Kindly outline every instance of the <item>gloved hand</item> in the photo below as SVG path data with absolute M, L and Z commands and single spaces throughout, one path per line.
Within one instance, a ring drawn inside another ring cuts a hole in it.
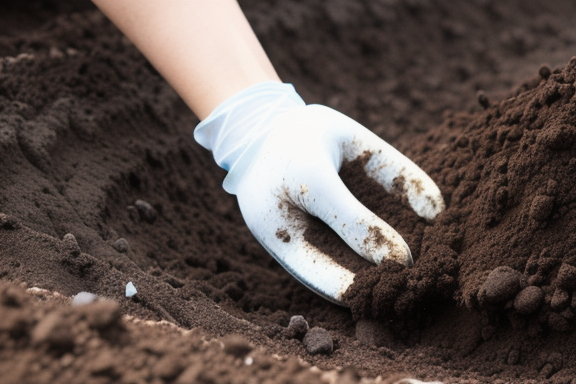
M 338 174 L 343 161 L 351 161 L 367 153 L 371 156 L 365 167 L 367 174 L 390 192 L 394 183 L 403 183 L 403 190 L 412 209 L 423 218 L 432 219 L 445 208 L 439 188 L 420 168 L 384 141 L 355 121 L 327 107 L 319 105 L 306 105 L 291 85 L 277 82 L 266 82 L 257 84 L 238 93 L 216 108 L 195 130 L 195 139 L 203 146 L 212 151 L 218 165 L 228 171 L 223 186 L 226 191 L 237 196 L 242 214 L 250 230 L 266 250 L 289 272 L 301 282 L 325 298 L 343 305 L 341 298 L 353 281 L 355 275 L 304 240 L 305 225 L 301 219 L 304 214 L 316 216 L 330 226 L 353 250 L 366 259 L 377 264 L 384 259 L 391 259 L 410 267 L 414 263 L 408 246 L 397 232 L 358 201 L 343 184 Z

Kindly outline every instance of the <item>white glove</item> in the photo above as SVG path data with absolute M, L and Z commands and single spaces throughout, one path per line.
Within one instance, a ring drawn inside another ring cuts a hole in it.
M 300 218 L 307 213 L 322 219 L 356 252 L 369 261 L 378 264 L 384 259 L 391 259 L 410 267 L 414 263 L 408 246 L 397 232 L 358 201 L 344 185 L 338 174 L 343 161 L 351 161 L 368 152 L 371 156 L 365 167 L 367 174 L 391 192 L 394 181 L 403 181 L 404 192 L 412 209 L 423 218 L 432 219 L 445 208 L 439 188 L 423 171 L 407 158 L 360 124 L 340 113 L 321 105 L 306 105 L 291 85 L 277 82 L 264 82 L 245 89 L 224 102 L 196 127 L 194 137 L 201 145 L 212 151 L 218 165 L 228 171 L 223 186 L 226 191 L 237 196 L 242 214 L 251 232 L 267 251 L 289 272 L 301 282 L 325 298 L 343 305 L 342 296 L 353 282 L 354 274 L 304 240 L 305 226 Z

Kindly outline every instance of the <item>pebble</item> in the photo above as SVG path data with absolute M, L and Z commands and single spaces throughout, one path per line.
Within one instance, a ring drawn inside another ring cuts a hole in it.
M 548 79 L 551 75 L 551 71 L 550 67 L 546 65 L 542 65 L 539 70 L 538 72 L 540 76 L 544 79 Z
M 132 282 L 128 282 L 126 286 L 125 295 L 125 296 L 129 298 L 134 296 L 137 294 L 137 290 Z
M 519 314 L 527 315 L 535 312 L 540 306 L 544 298 L 544 294 L 540 287 L 534 286 L 529 286 L 519 292 L 514 301 L 514 307 Z
M 546 221 L 551 214 L 553 209 L 554 203 L 554 197 L 543 195 L 536 195 L 531 204 L 529 213 L 530 217 L 536 221 L 541 222 Z
M 333 341 L 331 336 L 328 331 L 322 328 L 318 327 L 314 327 L 308 331 L 303 340 L 304 345 L 308 353 L 312 355 L 319 354 L 330 354 L 333 349 Z
M 576 267 L 566 263 L 563 263 L 560 267 L 558 271 L 556 281 L 556 285 L 561 288 L 568 290 L 576 289 Z
M 485 109 L 489 108 L 490 104 L 488 97 L 486 96 L 484 92 L 480 90 L 477 94 L 477 98 L 480 105 Z
M 5 214 L 1 213 L 0 214 L 0 228 L 8 230 L 20 229 L 20 226 L 17 221 L 13 218 Z
M 225 337 L 222 341 L 224 345 L 224 352 L 229 354 L 240 358 L 243 357 L 252 351 L 253 349 L 252 345 L 244 337 L 237 335 L 232 335 Z
M 309 330 L 309 326 L 307 322 L 303 316 L 297 315 L 291 317 L 289 324 L 286 330 L 287 337 L 291 338 L 302 339 L 306 334 Z
M 520 288 L 520 273 L 509 267 L 505 266 L 501 266 L 491 271 L 486 280 L 482 285 L 480 289 L 480 295 L 491 303 L 498 303 L 503 302 L 514 297 Z
M 142 220 L 144 220 L 149 223 L 152 224 L 156 219 L 156 212 L 154 208 L 153 208 L 151 204 L 143 200 L 136 200 L 134 204 Z
M 63 238 L 64 250 L 74 257 L 76 257 L 80 255 L 81 251 L 77 241 L 74 235 L 70 233 L 67 233 Z
M 118 238 L 112 245 L 112 246 L 116 251 L 120 253 L 124 253 L 128 252 L 129 248 L 129 244 L 127 240 L 123 238 Z
M 78 293 L 78 294 L 74 296 L 72 303 L 73 306 L 78 306 L 87 304 L 91 303 L 96 300 L 97 296 L 95 294 L 88 292 L 83 291 Z

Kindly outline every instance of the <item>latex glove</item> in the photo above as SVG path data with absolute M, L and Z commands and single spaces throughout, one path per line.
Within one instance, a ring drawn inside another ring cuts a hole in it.
M 343 161 L 351 161 L 367 152 L 372 155 L 365 167 L 367 174 L 390 192 L 395 181 L 403 181 L 403 192 L 414 211 L 423 218 L 432 219 L 445 208 L 439 188 L 421 169 L 395 149 L 358 123 L 338 112 L 321 105 L 306 105 L 291 85 L 277 82 L 260 83 L 242 91 L 220 105 L 195 130 L 195 139 L 204 147 L 211 150 L 218 165 L 229 171 L 222 185 L 226 191 L 237 196 L 242 215 L 252 233 L 267 251 L 288 271 L 301 282 L 327 299 L 343 305 L 341 297 L 353 282 L 354 274 L 304 240 L 305 225 L 301 219 L 304 213 L 318 217 L 331 227 L 353 250 L 366 259 L 377 264 L 384 259 L 391 259 L 407 266 L 413 265 L 410 249 L 397 232 L 358 201 L 344 185 L 338 174 Z

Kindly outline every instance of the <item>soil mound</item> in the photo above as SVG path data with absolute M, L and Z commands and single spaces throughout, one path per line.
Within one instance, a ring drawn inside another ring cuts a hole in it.
M 38 288 L 25 289 L 0 281 L 0 340 L 2 344 L 0 368 L 3 383 L 101 383 L 106 382 L 129 383 L 194 383 L 198 382 L 225 383 L 243 383 L 249 381 L 287 383 L 315 383 L 320 381 L 321 372 L 311 370 L 309 365 L 303 363 L 296 358 L 282 360 L 271 356 L 262 348 L 258 349 L 240 336 L 208 341 L 200 329 L 186 331 L 168 322 L 143 321 L 130 317 L 121 318 L 118 302 L 105 299 L 98 299 L 92 303 L 70 307 L 70 299 Z M 334 372 L 334 377 L 342 376 Z
M 469 309 L 488 313 L 502 311 L 515 318 L 515 322 L 531 323 L 558 331 L 572 330 L 574 308 L 572 298 L 576 284 L 576 237 L 573 232 L 576 220 L 573 208 L 576 201 L 575 183 L 572 176 L 576 170 L 576 101 L 575 97 L 576 57 L 563 68 L 551 71 L 546 67 L 539 72 L 545 76 L 524 85 L 517 94 L 478 113 L 453 115 L 414 148 L 414 157 L 439 185 L 447 202 L 447 208 L 431 226 L 410 216 L 410 211 L 394 215 L 401 231 L 408 233 L 407 239 L 417 258 L 413 269 L 404 269 L 390 263 L 361 271 L 347 295 L 353 311 L 358 317 L 375 317 L 384 320 L 406 318 L 442 299 L 449 299 Z M 373 199 L 369 204 L 383 216 L 391 216 L 386 210 L 390 202 L 384 200 L 378 208 Z M 365 186 L 356 188 L 377 188 L 372 184 L 364 182 Z

